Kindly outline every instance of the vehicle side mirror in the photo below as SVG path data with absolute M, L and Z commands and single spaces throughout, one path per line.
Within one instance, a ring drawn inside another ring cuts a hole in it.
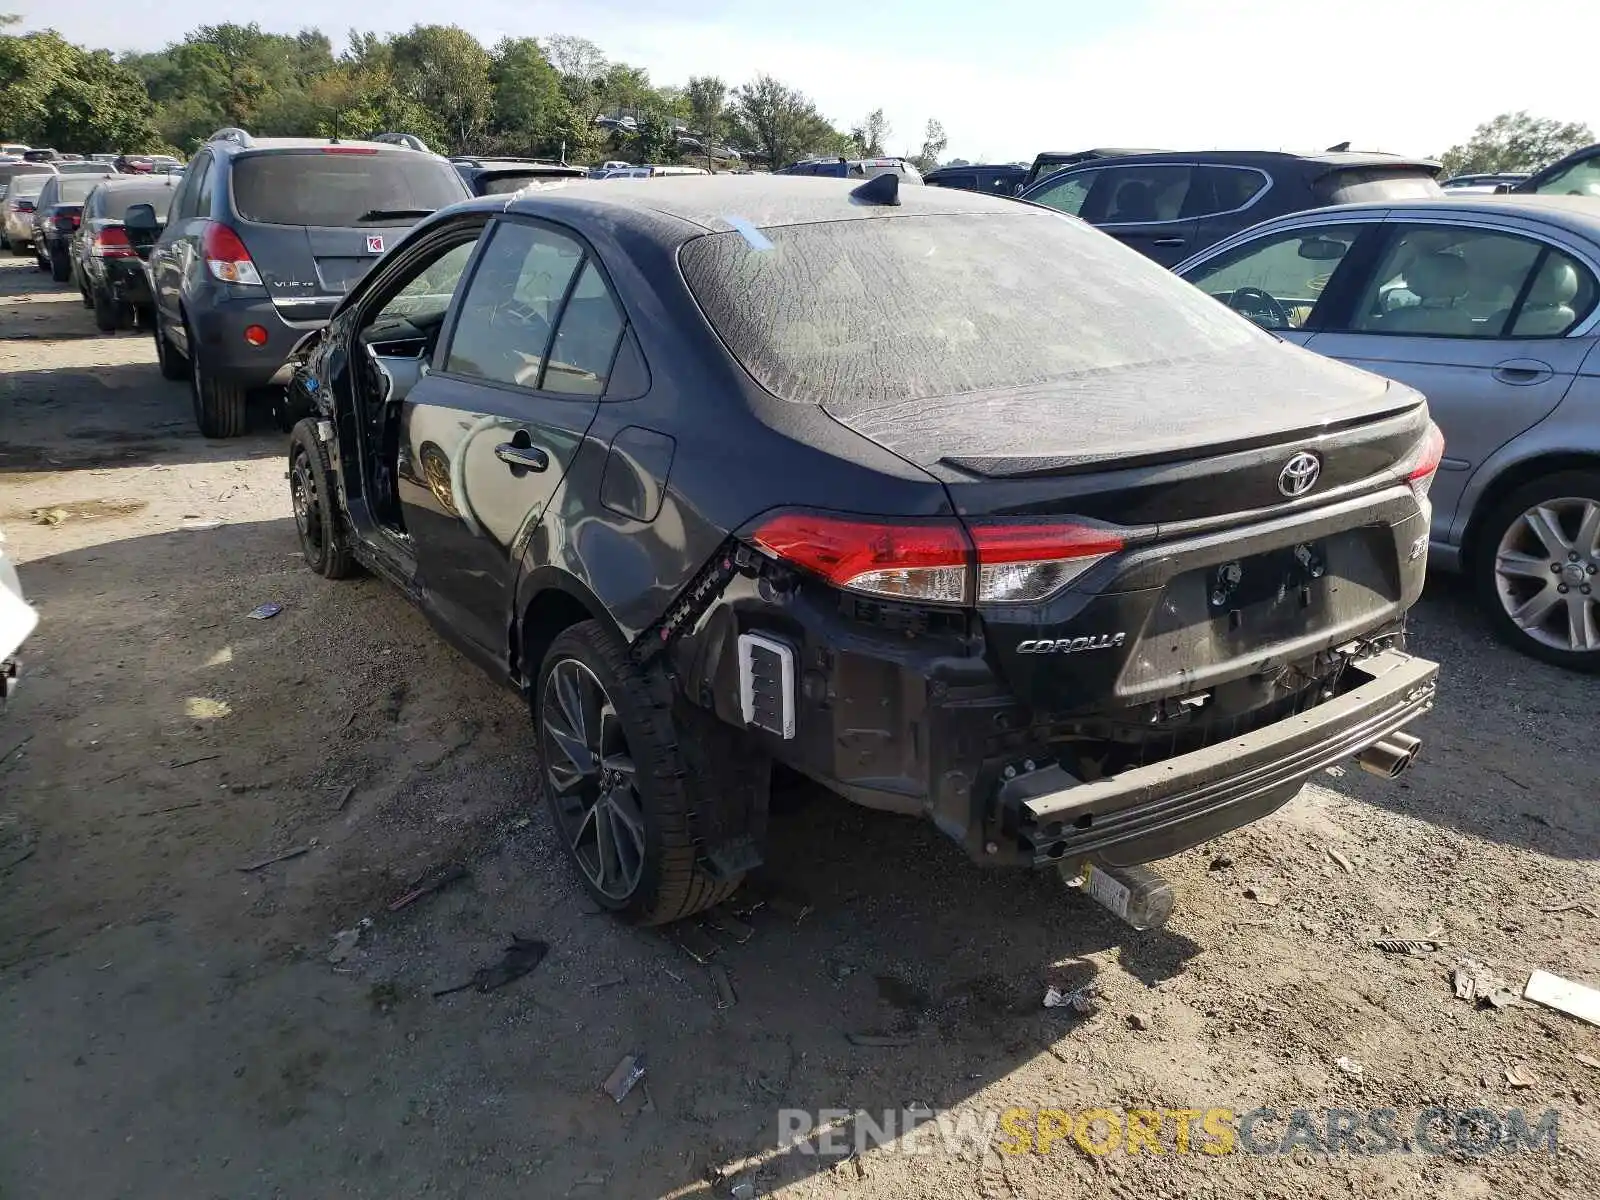
M 123 226 L 130 243 L 139 257 L 147 259 L 161 232 L 161 225 L 151 204 L 136 204 L 129 207 L 124 216 Z

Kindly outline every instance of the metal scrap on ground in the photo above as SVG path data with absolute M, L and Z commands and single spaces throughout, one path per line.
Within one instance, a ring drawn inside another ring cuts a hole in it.
M 619 1104 L 644 1076 L 646 1070 L 643 1056 L 630 1054 L 623 1057 L 602 1084 L 602 1090 Z

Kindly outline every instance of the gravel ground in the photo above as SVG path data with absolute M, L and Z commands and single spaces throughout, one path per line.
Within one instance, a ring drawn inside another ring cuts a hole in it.
M 981 873 L 926 826 L 798 792 L 775 819 L 765 907 L 709 937 L 737 999 L 720 1009 L 712 973 L 662 933 L 624 928 L 586 903 L 530 801 L 531 741 L 525 710 L 444 645 L 401 598 L 373 579 L 328 584 L 299 566 L 278 433 L 207 443 L 193 431 L 186 388 L 160 381 L 147 335 L 97 336 L 77 297 L 15 260 L 0 264 L 0 524 L 41 617 L 22 694 L 0 727 L 0 1196 L 15 1197 L 720 1197 L 742 1182 L 782 1197 L 1256 1196 L 1595 1196 L 1600 1187 L 1600 1030 L 1538 1007 L 1479 1008 L 1452 995 L 1451 967 L 1471 954 L 1518 987 L 1533 967 L 1600 986 L 1599 681 L 1560 673 L 1497 647 L 1453 580 L 1437 580 L 1413 617 L 1414 647 L 1444 664 L 1441 703 L 1421 727 L 1425 757 L 1397 785 L 1335 770 L 1273 817 L 1164 864 L 1181 898 L 1165 931 L 1135 934 L 1049 877 Z M 1280 1149 L 1294 1111 L 1391 1109 L 1406 1140 L 1391 1154 L 1332 1153 L 1302 1134 L 1284 1153 L 1178 1152 L 1172 1117 L 1161 1125 L 1162 1151 L 1088 1152 L 1067 1136 L 1045 1152 L 1010 1153 L 1021 1118 L 986 1134 L 1002 1109 L 1254 1110 L 1278 1112 L 1255 1129 L 1254 1146 Z M 1429 1153 L 1411 1140 L 1417 1114 L 1433 1106 L 1559 1112 L 1557 1152 Z M 943 1137 L 876 1138 L 850 1159 L 778 1150 L 779 1109 L 921 1112 L 941 1112 Z M 530 976 L 495 992 L 433 996 L 496 959 L 513 933 L 545 941 L 550 954 Z M 427 872 L 456 863 L 469 877 L 397 912 L 387 906 Z M 619 1105 L 598 1085 L 626 1053 L 645 1055 L 647 1076 Z M 1040 1006 L 1047 984 L 1101 988 L 1094 1014 Z M 1436 952 L 1399 956 L 1373 948 L 1379 936 L 1435 939 Z M 335 933 L 356 929 L 356 948 L 331 964 Z M 267 600 L 284 606 L 270 621 L 245 615 Z

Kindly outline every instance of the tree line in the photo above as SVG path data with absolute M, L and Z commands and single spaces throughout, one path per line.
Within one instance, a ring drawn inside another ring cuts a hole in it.
M 729 148 L 753 164 L 779 166 L 810 155 L 885 155 L 891 130 L 880 108 L 849 129 L 837 128 L 805 93 L 763 73 L 735 87 L 712 75 L 690 77 L 685 86 L 655 85 L 644 68 L 612 60 L 592 41 L 570 36 L 505 38 L 489 48 L 457 25 L 419 25 L 397 36 L 350 30 L 341 53 L 319 28 L 285 35 L 265 32 L 256 24 L 203 25 L 158 51 L 117 55 L 72 44 L 53 31 L 0 35 L 0 135 L 65 152 L 176 152 L 187 156 L 217 128 L 235 126 L 263 136 L 363 137 L 382 131 L 414 133 L 442 153 L 526 156 L 587 163 L 613 158 L 652 163 L 733 161 Z M 929 121 L 915 159 L 924 170 L 936 166 L 947 142 L 938 121 Z M 0 15 L 0 26 L 15 26 L 19 18 Z

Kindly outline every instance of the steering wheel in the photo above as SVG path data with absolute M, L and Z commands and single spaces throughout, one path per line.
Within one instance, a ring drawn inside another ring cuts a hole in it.
M 1270 328 L 1281 329 L 1291 328 L 1290 313 L 1276 298 L 1256 287 L 1244 286 L 1235 289 L 1229 298 L 1228 307 L 1261 325 L 1265 323 L 1260 319 L 1263 315 L 1272 323 Z

